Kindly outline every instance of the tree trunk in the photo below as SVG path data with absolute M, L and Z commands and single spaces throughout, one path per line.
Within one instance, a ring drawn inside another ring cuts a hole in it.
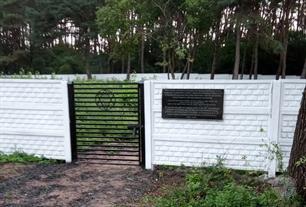
M 218 60 L 218 47 L 215 43 L 213 55 L 213 59 L 210 78 L 212 81 L 215 77 L 215 74 L 217 66 Z
M 175 69 L 176 67 L 175 54 L 173 51 L 171 54 L 171 58 L 170 56 L 172 64 L 171 63 L 172 68 L 171 66 L 172 71 L 171 69 L 171 74 L 173 81 L 175 78 Z
M 187 57 L 187 61 L 182 72 L 180 79 L 183 80 L 185 75 L 187 71 L 187 69 L 189 62 L 188 58 Z
M 282 70 L 283 58 L 283 53 L 281 53 L 279 57 L 279 64 L 276 77 L 276 80 L 279 80 Z
M 108 57 L 108 64 L 107 73 L 110 73 L 108 74 L 113 73 L 113 61 L 111 57 Z
M 246 60 L 247 46 L 244 48 L 242 61 L 241 70 L 240 79 L 243 80 L 245 70 Z
M 188 81 L 190 78 L 190 76 L 192 72 L 192 67 L 196 56 L 197 46 L 194 46 L 194 47 L 191 52 L 191 57 L 188 58 L 187 73 L 187 77 L 186 77 Z
M 93 52 L 94 50 L 94 55 L 97 55 L 98 52 L 97 51 L 98 42 L 97 38 L 94 38 L 94 48 Z
M 170 73 L 172 79 L 174 80 L 175 79 L 174 68 L 172 59 L 171 52 L 169 52 L 168 57 L 168 67 L 169 69 L 168 70 Z
M 86 66 L 85 67 L 86 69 L 87 79 L 90 80 L 92 79 L 92 74 L 90 68 L 88 57 L 84 57 L 86 58 L 85 62 L 86 60 Z
M 188 69 L 187 72 L 188 70 L 187 75 L 187 80 L 191 79 L 190 78 L 190 76 L 192 72 L 193 66 L 193 62 L 190 62 L 189 64 L 189 68 L 186 69 Z
M 167 50 L 163 49 L 163 73 L 166 73 L 166 51 Z M 169 72 L 169 71 L 168 70 L 168 72 Z M 169 78 L 168 77 L 168 79 L 169 79 Z
M 295 179 L 298 193 L 302 195 L 305 199 L 306 195 L 306 165 L 305 161 L 301 162 L 302 159 L 305 160 L 306 150 L 306 95 L 306 89 L 305 87 L 304 91 L 300 109 L 299 112 L 298 118 L 294 135 L 293 143 L 290 156 L 288 171 L 290 176 L 291 176 Z
M 84 56 L 85 60 L 85 70 L 87 75 L 87 79 L 90 80 L 92 79 L 92 74 L 90 68 L 89 57 L 89 53 L 88 53 Z
M 252 53 L 251 62 L 251 64 L 249 72 L 249 79 L 251 80 L 253 76 L 254 68 L 254 53 Z
M 144 28 L 145 27 L 141 26 L 141 46 L 140 57 L 140 61 L 141 73 L 145 73 L 144 62 L 144 57 L 145 41 L 145 33 Z
M 130 80 L 131 65 L 131 57 L 129 52 L 127 62 L 127 76 L 126 80 Z
M 121 62 L 121 73 L 124 74 L 125 72 L 125 61 L 124 57 L 122 57 Z
M 301 79 L 306 79 L 306 59 L 305 57 L 304 65 L 301 76 Z
M 86 64 L 85 67 L 88 81 L 89 80 L 93 79 L 92 78 L 92 74 L 90 68 L 89 60 L 90 54 L 90 40 L 88 36 L 86 34 L 85 37 L 86 35 L 85 40 L 85 57 L 86 61 L 85 59 Z M 88 33 L 91 31 L 89 30 L 91 29 L 87 28 L 84 30 Z
M 190 79 L 191 67 L 191 63 L 190 59 L 188 59 L 187 66 L 187 77 L 186 77 L 188 81 Z
M 107 49 L 108 59 L 108 71 L 106 72 L 111 73 L 113 72 L 113 71 L 112 56 L 111 58 L 112 48 L 112 41 L 109 37 L 109 39 L 107 39 L 108 45 Z
M 285 0 L 284 4 L 282 9 L 283 11 L 282 17 L 280 22 L 281 26 L 281 39 L 283 47 L 283 49 L 280 56 L 279 68 L 278 69 L 277 79 L 279 79 L 280 74 L 281 76 L 281 78 L 284 79 L 286 78 L 286 71 L 287 59 L 288 39 L 289 33 L 288 35 L 289 29 L 289 25 L 290 15 L 292 15 L 291 11 L 295 1 L 289 0 Z
M 240 41 L 241 37 L 240 26 L 240 17 L 237 17 L 236 32 L 236 46 L 235 57 L 235 61 L 233 73 L 232 79 L 238 79 L 239 74 L 240 58 Z
M 215 36 L 216 35 L 214 43 L 214 45 L 213 58 L 211 72 L 210 78 L 212 81 L 215 77 L 215 75 L 218 63 L 219 58 L 218 54 L 219 56 L 219 46 L 220 30 L 221 16 L 222 15 L 218 16 L 218 20 L 216 21 L 218 21 L 216 25 L 216 32 Z
M 258 78 L 258 49 L 259 39 L 257 31 L 256 32 L 256 39 L 254 47 L 254 69 L 253 67 L 254 75 L 254 79 L 257 80 Z
M 284 79 L 286 78 L 287 60 L 288 41 L 289 35 L 290 23 L 290 19 L 293 19 L 293 12 L 292 12 L 294 5 L 296 1 L 290 0 L 288 0 L 287 3 L 288 4 L 286 8 L 285 17 L 284 29 L 283 33 L 283 47 L 284 45 L 283 56 L 282 73 L 282 79 Z
M 286 78 L 286 71 L 287 61 L 287 57 L 288 41 L 288 34 L 285 34 L 284 45 L 282 65 L 282 71 L 281 78 L 284 79 Z
M 170 68 L 168 66 L 167 77 L 169 81 L 170 79 Z

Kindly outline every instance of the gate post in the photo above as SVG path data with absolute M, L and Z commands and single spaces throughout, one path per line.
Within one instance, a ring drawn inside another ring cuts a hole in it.
M 70 125 L 71 143 L 72 160 L 75 161 L 77 158 L 77 151 L 76 134 L 76 127 L 75 110 L 74 92 L 74 86 L 73 82 L 68 84 L 68 89 L 69 105 L 69 109 Z
M 278 162 L 282 162 L 282 160 L 277 160 L 276 154 L 274 153 L 275 147 L 278 147 L 278 142 L 280 130 L 280 117 L 281 97 L 281 84 L 282 82 L 278 80 L 277 80 L 272 81 L 271 99 L 270 106 L 271 108 L 270 117 L 269 132 L 268 130 L 269 141 L 268 145 L 269 149 L 268 149 L 268 153 L 271 153 L 272 150 L 272 155 L 268 155 L 268 161 L 267 159 L 268 164 L 267 169 L 269 178 L 274 178 L 276 175 Z
M 140 164 L 142 168 L 145 168 L 145 159 L 146 161 L 145 154 L 145 122 L 144 109 L 144 84 L 142 83 L 138 83 L 139 101 L 139 106 L 138 104 L 139 109 L 138 109 L 140 129 L 140 135 L 139 133 L 140 138 L 139 143 L 140 141 L 140 152 L 139 150 L 140 156 L 139 155 L 140 160 Z
M 149 80 L 144 82 L 144 97 L 145 125 L 145 153 L 146 157 L 145 164 L 145 169 L 151 170 L 153 169 L 152 158 L 152 116 L 151 110 L 152 112 L 152 95 L 153 97 L 152 90 L 152 82 Z

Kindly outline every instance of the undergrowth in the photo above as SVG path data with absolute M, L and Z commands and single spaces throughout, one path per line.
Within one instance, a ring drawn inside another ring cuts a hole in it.
M 59 162 L 55 160 L 51 160 L 44 157 L 40 157 L 30 154 L 28 154 L 24 152 L 17 151 L 11 154 L 5 154 L 1 152 L 0 153 L 0 163 L 24 163 L 24 164 L 28 163 L 32 163 L 49 164 L 55 163 Z
M 168 188 L 159 196 L 149 196 L 145 198 L 145 206 L 164 207 L 298 207 L 303 206 L 302 199 L 295 195 L 287 198 L 283 198 L 280 193 L 275 190 L 269 184 L 265 183 L 258 178 L 258 174 L 250 172 L 246 173 L 247 172 L 236 171 L 217 166 L 218 167 L 192 169 L 187 172 L 185 183 L 183 186 L 172 188 Z

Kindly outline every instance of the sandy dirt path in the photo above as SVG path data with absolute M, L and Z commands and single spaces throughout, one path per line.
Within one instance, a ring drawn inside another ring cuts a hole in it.
M 94 164 L 79 163 L 75 164 L 63 164 L 41 165 L 0 165 L 0 206 L 9 207 L 33 207 L 45 206 L 56 207 L 56 206 L 63 207 L 68 206 L 79 207 L 77 206 L 96 207 L 125 206 L 135 206 L 133 203 L 144 195 L 155 182 L 154 173 L 144 170 L 139 167 L 121 166 L 111 166 Z

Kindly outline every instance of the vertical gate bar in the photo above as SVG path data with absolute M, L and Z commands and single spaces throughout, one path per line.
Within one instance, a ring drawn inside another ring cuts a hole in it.
M 74 84 L 73 82 L 69 84 L 68 85 L 69 108 L 70 124 L 71 141 L 71 145 L 72 159 L 74 162 L 77 158 L 77 143 L 76 130 L 76 126 L 75 109 L 74 88 Z
M 145 168 L 145 123 L 144 106 L 144 83 L 140 83 L 138 84 L 139 96 L 139 102 L 140 100 L 139 109 L 139 113 L 140 131 L 139 135 L 140 137 L 140 148 L 139 146 L 140 152 L 139 154 L 140 158 L 140 163 L 141 167 Z
M 141 140 L 140 142 L 141 138 L 141 128 L 140 130 L 141 124 L 141 120 L 140 109 L 141 111 L 140 102 L 141 102 L 140 97 L 140 85 L 138 82 L 137 86 L 138 98 L 138 102 L 137 100 L 138 104 L 138 129 L 135 130 L 138 130 L 137 137 L 138 135 L 138 147 L 139 152 L 138 154 L 139 164 L 141 167 L 142 162 L 141 161 Z

